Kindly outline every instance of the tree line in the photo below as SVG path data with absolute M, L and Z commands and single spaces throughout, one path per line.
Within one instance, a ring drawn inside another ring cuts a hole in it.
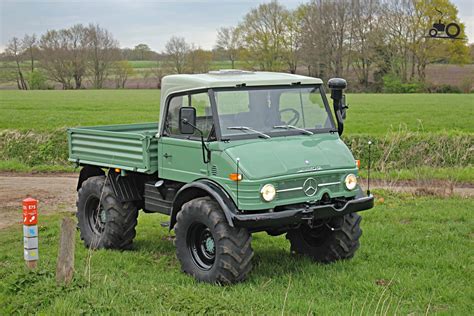
M 83 85 L 83 81 L 86 76 L 90 79 L 93 87 L 98 89 L 102 88 L 113 63 L 119 59 L 120 53 L 117 42 L 109 31 L 97 25 L 91 24 L 87 26 L 78 24 L 66 29 L 49 30 L 39 38 L 35 35 L 26 35 L 21 40 L 15 37 L 10 40 L 5 51 L 5 56 L 15 63 L 16 69 L 16 80 L 19 89 L 28 89 L 28 85 L 22 70 L 21 64 L 28 57 L 30 65 L 30 86 L 41 79 L 42 73 L 38 71 L 34 61 L 38 61 L 42 69 L 50 80 L 61 84 L 64 89 L 80 89 Z
M 108 30 L 93 24 L 86 26 L 79 24 L 66 29 L 48 31 L 41 36 L 25 35 L 23 39 L 12 38 L 2 56 L 15 64 L 15 78 L 19 89 L 37 88 L 47 79 L 60 84 L 63 89 L 82 89 L 86 79 L 93 88 L 102 88 L 107 79 L 113 78 L 117 87 L 125 87 L 125 83 L 134 72 L 129 60 L 157 61 L 150 74 L 159 81 L 163 75 L 171 73 L 199 73 L 208 71 L 213 60 L 228 60 L 232 68 L 242 67 L 246 69 L 300 73 L 325 79 L 334 76 L 344 77 L 352 73 L 360 89 L 375 90 L 385 82 L 396 80 L 402 83 L 425 82 L 427 65 L 434 63 L 467 63 L 472 61 L 464 32 L 464 25 L 458 21 L 456 7 L 448 0 L 312 0 L 291 10 L 276 1 L 265 3 L 249 11 L 237 25 L 219 28 L 217 32 L 216 44 L 213 50 L 205 50 L 181 37 L 172 36 L 161 53 L 152 51 L 147 44 L 138 44 L 132 49 L 128 48 L 120 49 L 118 42 Z M 461 27 L 460 40 L 441 40 L 428 37 L 428 29 L 439 20 L 450 22 L 457 21 Z M 29 64 L 27 75 L 23 72 L 25 63 Z
M 297 72 L 301 67 L 306 68 L 307 74 L 325 79 L 332 76 L 343 77 L 350 72 L 355 73 L 358 83 L 365 88 L 371 83 L 380 83 L 383 77 L 388 75 L 396 77 L 402 82 L 425 81 L 427 65 L 431 63 L 467 63 L 472 61 L 464 32 L 464 25 L 459 22 L 456 7 L 448 0 L 313 0 L 300 6 L 293 10 L 289 10 L 276 1 L 260 5 L 246 14 L 238 25 L 219 29 L 217 40 L 217 47 L 227 52 L 228 58 L 232 63 L 238 59 L 245 59 L 258 69 L 273 71 L 283 69 L 292 73 Z M 427 31 L 439 20 L 450 22 L 458 22 L 461 28 L 460 40 L 447 40 L 430 38 Z

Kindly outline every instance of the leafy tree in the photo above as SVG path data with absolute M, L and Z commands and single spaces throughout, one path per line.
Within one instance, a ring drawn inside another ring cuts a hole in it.
M 251 62 L 255 62 L 262 70 L 279 70 L 281 67 L 282 58 L 284 47 L 285 34 L 287 25 L 286 24 L 290 12 L 283 6 L 276 1 L 273 1 L 268 3 L 259 5 L 257 8 L 253 9 L 246 15 L 239 26 L 239 32 L 241 32 L 244 42 L 244 46 L 248 51 L 252 59 Z
M 151 51 L 150 47 L 146 44 L 142 44 L 135 45 L 134 50 L 135 52 L 138 57 L 139 60 L 148 60 L 150 55 Z
M 204 50 L 200 48 L 195 48 L 194 44 L 190 45 L 190 50 L 187 57 L 187 64 L 189 69 L 191 73 L 204 73 L 209 71 L 209 66 L 212 60 L 212 52 Z
M 125 85 L 129 77 L 135 73 L 134 69 L 130 63 L 126 60 L 121 60 L 123 61 L 118 61 L 114 63 L 113 68 L 113 72 L 115 76 L 116 88 L 125 88 Z

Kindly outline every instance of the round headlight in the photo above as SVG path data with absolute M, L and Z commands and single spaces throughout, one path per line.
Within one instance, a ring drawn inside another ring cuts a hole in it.
M 357 178 L 354 174 L 350 174 L 346 176 L 345 181 L 345 185 L 348 190 L 354 190 L 356 188 L 357 184 Z
M 275 197 L 276 196 L 276 192 L 275 187 L 271 184 L 267 184 L 263 186 L 260 192 L 262 196 L 263 199 L 268 202 L 272 201 Z

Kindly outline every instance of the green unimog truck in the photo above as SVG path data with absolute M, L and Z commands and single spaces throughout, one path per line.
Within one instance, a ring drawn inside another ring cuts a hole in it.
M 150 113 L 151 123 L 74 128 L 68 130 L 69 160 L 82 167 L 78 183 L 77 216 L 81 237 L 88 248 L 130 249 L 136 233 L 138 210 L 169 215 L 169 229 L 174 229 L 176 251 L 182 270 L 201 281 L 224 284 L 234 283 L 245 279 L 252 267 L 251 233 L 264 231 L 273 236 L 285 234 L 291 245 L 291 251 L 308 256 L 318 262 L 327 263 L 352 257 L 359 246 L 361 217 L 355 212 L 373 208 L 373 196 L 364 194 L 357 181 L 358 164 L 340 137 L 346 112 L 343 90 L 346 86 L 345 80 L 336 78 L 328 82 L 333 102 L 333 113 L 327 100 L 322 81 L 317 78 L 281 73 L 222 70 L 202 74 L 165 76 L 162 81 L 160 119 L 154 121 L 155 113 Z

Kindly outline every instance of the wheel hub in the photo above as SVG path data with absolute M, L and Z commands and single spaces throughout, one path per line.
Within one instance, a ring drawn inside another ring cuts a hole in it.
M 206 251 L 211 254 L 214 254 L 215 248 L 214 239 L 210 235 L 205 241 L 205 243 Z
M 190 226 L 187 237 L 187 244 L 192 258 L 194 262 L 200 269 L 205 270 L 210 270 L 215 262 L 216 250 L 215 245 L 215 241 L 213 237 L 211 232 L 208 227 L 201 223 L 196 223 Z
M 99 211 L 100 213 L 100 218 L 99 218 L 101 223 L 104 224 L 106 223 L 106 214 L 105 210 L 103 210 L 102 206 Z
M 86 208 L 87 220 L 90 228 L 95 234 L 100 235 L 103 231 L 105 227 L 106 221 L 106 213 L 103 207 L 99 202 L 99 199 L 96 197 L 90 197 L 86 203 Z

